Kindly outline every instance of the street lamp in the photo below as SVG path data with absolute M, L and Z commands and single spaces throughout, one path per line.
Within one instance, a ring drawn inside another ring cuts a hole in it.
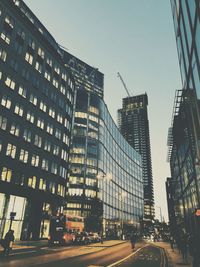
M 123 235 L 124 221 L 124 200 L 127 195 L 128 194 L 124 191 L 123 191 L 119 193 L 119 199 L 121 202 L 121 217 L 120 215 L 121 219 L 121 224 L 120 222 L 121 226 L 121 230 L 122 238 L 123 240 Z

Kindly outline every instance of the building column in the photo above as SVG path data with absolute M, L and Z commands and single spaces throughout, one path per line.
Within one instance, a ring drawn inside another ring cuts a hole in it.
M 4 198 L 4 202 L 3 206 L 2 219 L 0 225 L 0 239 L 3 238 L 5 225 L 6 223 L 6 221 L 8 209 L 10 199 L 10 195 L 6 195 L 5 193 Z

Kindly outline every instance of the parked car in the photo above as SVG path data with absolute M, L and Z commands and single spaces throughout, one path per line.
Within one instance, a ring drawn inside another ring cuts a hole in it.
M 97 242 L 100 242 L 101 240 L 101 238 L 99 234 L 94 232 L 90 232 L 89 235 L 89 236 L 91 240 L 91 242 L 95 242 L 93 243 Z
M 91 243 L 92 241 L 92 240 L 88 233 L 86 232 L 80 232 L 82 233 L 77 233 L 75 239 L 75 243 L 79 244 L 83 244 L 86 245 Z

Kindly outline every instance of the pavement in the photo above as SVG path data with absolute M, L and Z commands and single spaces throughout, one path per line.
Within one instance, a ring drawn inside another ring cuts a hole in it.
M 188 253 L 187 260 L 183 260 L 181 253 L 180 255 L 178 250 L 175 246 L 174 250 L 172 250 L 170 244 L 166 242 L 156 242 L 152 244 L 155 245 L 164 249 L 166 253 L 166 255 L 168 259 L 168 266 L 171 267 L 178 267 L 183 266 L 188 267 L 192 267 L 192 258 Z
M 17 241 L 13 243 L 12 249 L 13 251 L 18 250 L 31 249 L 39 247 L 44 247 L 48 246 L 48 240 L 40 240 L 38 241 Z M 121 240 L 107 240 L 102 243 L 93 243 L 87 246 L 90 247 L 94 247 L 103 248 L 115 246 L 123 243 L 127 241 Z M 0 245 L 0 251 L 3 251 L 3 249 Z M 78 248 L 80 246 L 74 246 L 74 248 Z

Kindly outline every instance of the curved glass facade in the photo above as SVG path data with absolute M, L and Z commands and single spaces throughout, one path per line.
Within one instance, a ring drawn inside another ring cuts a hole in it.
M 104 219 L 104 225 L 108 225 L 112 228 L 113 224 L 122 223 L 137 225 L 141 216 L 143 216 L 143 189 L 141 159 L 140 155 L 128 144 L 119 131 L 108 110 L 106 105 L 102 99 L 95 93 L 90 92 L 84 89 L 78 89 L 76 96 L 76 102 L 74 118 L 72 146 L 70 156 L 70 171 L 68 195 L 67 208 L 67 213 L 79 215 L 86 217 L 90 216 L 93 211 L 97 213 L 100 217 Z

